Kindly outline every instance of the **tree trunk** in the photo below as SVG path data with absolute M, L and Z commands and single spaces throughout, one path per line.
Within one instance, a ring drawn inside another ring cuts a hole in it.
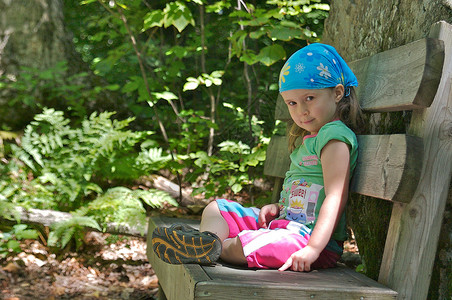
M 72 35 L 65 30 L 63 11 L 63 4 L 61 0 L 0 0 L 0 76 L 14 81 L 22 67 L 36 68 L 42 70 L 54 67 L 56 63 L 65 60 L 70 62 L 69 69 L 72 73 L 80 72 L 84 65 L 72 46 Z M 17 103 L 13 106 L 9 105 L 10 100 L 15 96 L 8 91 L 3 90 L 0 94 L 0 124 L 7 124 L 14 129 L 20 129 L 29 122 L 37 111 L 37 107 L 31 107 L 22 103 Z
M 335 46 L 346 61 L 356 60 L 373 54 L 400 46 L 427 36 L 433 24 L 441 20 L 452 21 L 452 13 L 450 1 L 438 0 L 413 1 L 409 0 L 337 0 L 331 2 L 330 14 L 325 23 L 323 42 Z M 371 277 L 377 278 L 385 243 L 387 228 L 389 222 L 391 205 L 382 200 L 365 197 L 353 197 L 350 202 L 348 214 L 349 221 L 355 233 L 360 253 L 363 257 Z M 444 216 L 444 221 L 430 287 L 429 298 L 434 299 L 449 299 L 452 295 L 450 288 L 452 281 L 452 262 L 449 258 L 452 254 L 451 204 L 450 200 Z M 393 131 L 395 125 L 401 132 L 405 131 L 402 115 L 386 114 L 372 116 L 370 131 L 384 134 L 389 127 Z
M 59 62 L 66 61 L 68 65 L 66 77 L 83 72 L 87 72 L 88 76 L 75 82 L 71 81 L 71 84 L 81 85 L 88 90 L 96 85 L 102 86 L 103 82 L 90 71 L 89 65 L 85 63 L 76 51 L 72 41 L 73 35 L 65 25 L 63 0 L 0 0 L 0 80 L 14 82 L 23 67 L 31 68 L 39 70 L 46 70 L 54 68 Z M 51 104 L 39 88 L 39 83 L 31 85 L 29 96 L 33 96 L 34 104 L 25 104 L 19 101 L 10 106 L 11 101 L 17 96 L 12 91 L 5 89 L 0 89 L 0 126 L 5 124 L 13 130 L 20 130 L 31 121 L 34 115 L 40 110 L 36 102 L 41 101 L 40 106 L 52 107 L 62 110 L 67 110 L 68 106 L 63 99 L 54 100 Z M 85 106 L 88 114 L 95 110 L 114 110 L 120 112 L 121 103 L 112 91 L 107 95 L 101 95 L 102 99 L 89 99 Z

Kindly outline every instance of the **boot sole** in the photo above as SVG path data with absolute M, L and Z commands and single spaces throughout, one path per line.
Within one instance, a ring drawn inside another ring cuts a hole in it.
M 222 247 L 220 240 L 206 233 L 202 233 L 194 229 L 192 230 L 180 229 L 173 229 L 174 226 L 169 228 L 163 227 L 156 228 L 153 233 L 152 239 L 153 249 L 157 256 L 166 263 L 173 264 L 191 264 L 193 263 L 206 265 L 214 263 L 220 256 Z

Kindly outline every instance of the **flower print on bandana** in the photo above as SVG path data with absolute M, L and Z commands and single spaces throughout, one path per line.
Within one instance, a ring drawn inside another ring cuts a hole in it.
M 308 52 L 306 55 L 306 59 L 308 62 L 312 62 L 315 60 L 313 59 L 318 59 L 318 57 L 312 52 Z
M 295 72 L 300 73 L 304 72 L 305 68 L 305 67 L 302 63 L 298 63 L 295 67 Z
M 309 86 L 314 87 L 316 84 L 316 80 L 314 79 L 318 76 L 314 73 L 310 73 L 312 74 L 307 74 L 307 75 L 304 79 L 307 83 Z
M 280 84 L 281 86 L 281 84 L 286 82 L 285 76 L 288 76 L 290 73 L 289 69 L 291 68 L 289 64 L 286 63 L 282 69 L 280 73 L 280 77 L 279 80 Z
M 317 67 L 317 70 L 322 71 L 319 74 L 319 76 L 327 78 L 332 77 L 331 74 L 328 69 L 328 66 L 324 66 L 323 63 L 319 63 L 321 64 Z

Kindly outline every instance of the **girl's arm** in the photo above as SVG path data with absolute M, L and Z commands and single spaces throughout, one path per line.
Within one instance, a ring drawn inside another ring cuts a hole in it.
M 315 226 L 308 243 L 306 247 L 294 253 L 279 270 L 284 271 L 290 267 L 293 271 L 310 271 L 312 263 L 316 261 L 320 254 L 327 245 L 342 214 L 348 197 L 348 192 L 350 172 L 350 150 L 346 143 L 336 140 L 331 140 L 323 149 L 321 155 L 321 160 L 324 179 L 325 199 L 320 210 L 318 219 Z

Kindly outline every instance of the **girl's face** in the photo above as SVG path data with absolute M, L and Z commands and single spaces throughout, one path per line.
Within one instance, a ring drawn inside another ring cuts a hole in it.
M 282 92 L 281 94 L 288 107 L 291 116 L 294 122 L 300 127 L 313 134 L 317 134 L 321 127 L 334 120 L 336 112 L 337 103 L 342 99 L 344 92 L 344 86 L 340 84 L 333 88 L 317 89 L 296 89 Z

